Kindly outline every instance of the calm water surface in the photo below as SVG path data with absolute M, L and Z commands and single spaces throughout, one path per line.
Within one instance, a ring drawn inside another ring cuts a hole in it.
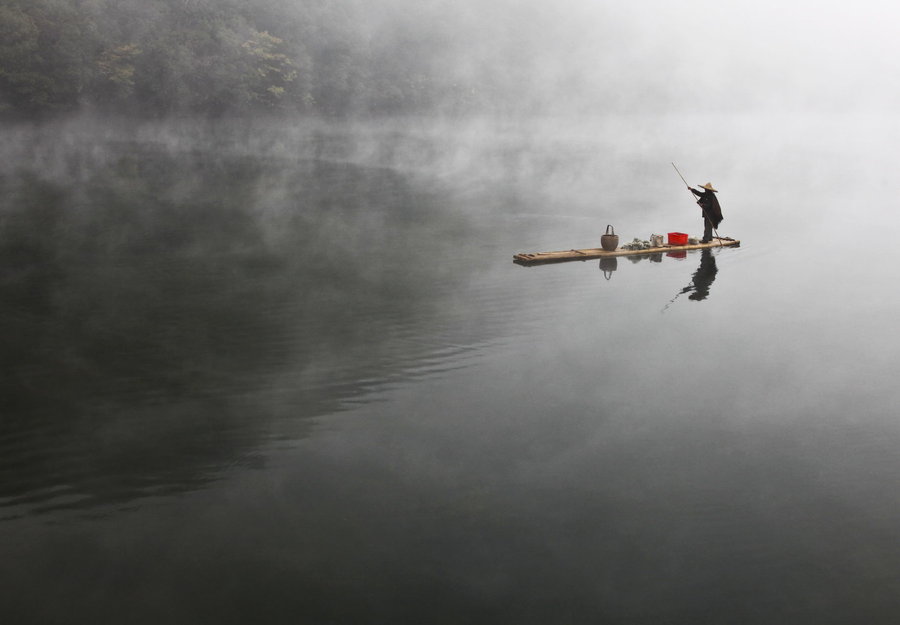
M 805 128 L 803 150 L 787 136 L 743 128 L 714 150 L 680 127 L 666 139 L 634 121 L 629 137 L 573 133 L 441 134 L 295 128 L 280 134 L 196 131 L 206 142 L 178 142 L 179 129 L 116 133 L 53 128 L 6 129 L 0 205 L 0 618 L 15 623 L 891 623 L 900 615 L 900 457 L 897 262 L 890 253 L 897 184 L 884 161 L 857 160 L 886 129 L 832 147 L 814 144 L 822 128 Z M 668 163 L 682 140 L 708 178 L 722 190 L 723 234 L 744 240 L 740 248 L 670 257 L 519 267 L 512 253 L 597 246 L 608 222 L 626 239 L 674 230 L 699 232 L 700 217 Z

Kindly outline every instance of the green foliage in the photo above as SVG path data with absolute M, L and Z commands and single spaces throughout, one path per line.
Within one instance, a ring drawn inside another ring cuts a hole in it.
M 334 115 L 422 110 L 430 107 L 472 103 L 473 89 L 453 87 L 459 79 L 447 74 L 439 64 L 440 52 L 453 51 L 454 32 L 443 17 L 452 6 L 451 0 L 436 0 L 420 7 L 421 15 L 403 17 L 410 6 L 388 2 L 376 9 L 361 0 L 296 0 L 287 4 L 281 0 L 0 0 L 0 112 L 28 114 L 76 108 L 84 103 L 100 108 L 158 115 L 174 113 L 217 114 L 279 110 Z
M 135 84 L 135 68 L 134 61 L 143 51 L 135 44 L 125 44 L 104 50 L 100 55 L 96 63 L 100 78 L 111 84 L 111 88 L 115 96 L 123 98 L 128 96 L 133 92 Z
M 0 102 L 0 110 L 21 106 L 30 102 L 39 102 L 46 87 L 42 76 L 33 69 L 33 62 L 37 55 L 39 31 L 33 19 L 17 7 L 0 6 L 0 84 L 4 98 Z
M 251 38 L 242 44 L 242 48 L 247 58 L 250 72 L 248 78 L 250 98 L 267 106 L 274 107 L 280 104 L 285 98 L 287 86 L 296 80 L 298 73 L 291 58 L 282 51 L 284 41 L 266 32 L 253 31 Z

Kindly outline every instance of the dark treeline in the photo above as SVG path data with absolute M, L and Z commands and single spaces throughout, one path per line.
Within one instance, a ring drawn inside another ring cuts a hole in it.
M 0 114 L 20 116 L 76 110 L 84 107 L 145 115 L 195 114 L 210 115 L 265 111 L 297 112 L 321 115 L 380 114 L 440 109 L 463 109 L 495 101 L 507 81 L 516 79 L 515 64 L 504 63 L 504 72 L 483 71 L 475 80 L 470 68 L 449 67 L 464 45 L 456 31 L 466 17 L 451 0 L 434 0 L 413 5 L 387 0 L 374 7 L 362 0 L 21 0 L 0 0 Z M 505 54 L 516 56 L 515 47 L 501 41 Z

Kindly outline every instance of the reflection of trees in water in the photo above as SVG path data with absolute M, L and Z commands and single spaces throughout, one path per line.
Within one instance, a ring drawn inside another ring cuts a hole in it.
M 435 201 L 392 172 L 310 163 L 208 162 L 203 156 L 170 158 L 144 154 L 121 159 L 79 182 L 53 183 L 33 174 L 0 177 L 0 326 L 5 344 L 0 354 L 0 504 L 24 506 L 31 511 L 122 502 L 150 494 L 198 488 L 231 463 L 253 462 L 253 451 L 271 436 L 302 437 L 307 417 L 337 410 L 348 397 L 358 396 L 410 363 L 398 359 L 387 342 L 393 332 L 425 323 L 442 304 L 434 264 L 407 262 L 417 253 L 405 244 L 405 254 L 387 253 L 393 248 L 415 240 L 423 251 L 464 226 L 428 209 Z

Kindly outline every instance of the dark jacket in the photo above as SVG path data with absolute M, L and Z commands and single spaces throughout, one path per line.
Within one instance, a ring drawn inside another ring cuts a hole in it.
M 699 198 L 697 202 L 703 211 L 704 216 L 708 216 L 714 228 L 717 228 L 723 219 L 720 206 L 714 191 L 705 190 L 701 191 L 689 187 L 692 193 Z

